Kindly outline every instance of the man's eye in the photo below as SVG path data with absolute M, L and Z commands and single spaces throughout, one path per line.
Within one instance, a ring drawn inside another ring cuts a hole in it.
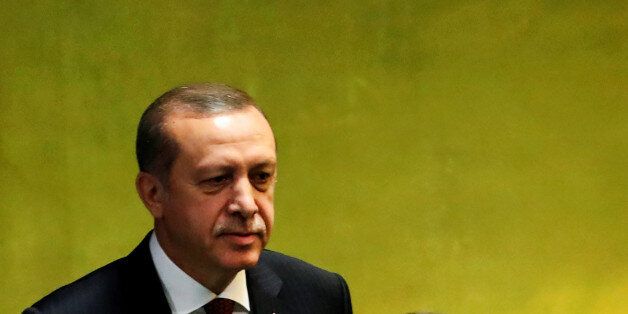
M 229 180 L 229 176 L 225 175 L 220 175 L 222 176 L 217 176 L 209 178 L 203 181 L 203 183 L 213 186 L 217 186 L 222 184 L 228 181 Z
M 257 183 L 264 183 L 268 181 L 270 179 L 271 175 L 271 174 L 263 172 L 262 173 L 258 173 L 253 176 L 253 180 Z
M 272 181 L 273 177 L 272 173 L 264 172 L 257 172 L 259 173 L 254 173 L 251 177 L 251 182 L 255 187 L 257 189 L 260 191 L 265 191 L 272 185 Z

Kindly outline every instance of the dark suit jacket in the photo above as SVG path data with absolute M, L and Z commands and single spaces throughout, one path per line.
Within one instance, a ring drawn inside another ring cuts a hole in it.
M 150 254 L 149 245 L 149 235 L 127 256 L 102 267 L 72 283 L 56 290 L 25 310 L 24 313 L 171 313 L 164 293 Z M 343 278 L 337 274 L 326 271 L 294 258 L 264 249 L 257 266 L 246 270 L 247 284 L 252 312 L 261 314 L 274 313 L 352 313 L 352 309 L 348 287 Z

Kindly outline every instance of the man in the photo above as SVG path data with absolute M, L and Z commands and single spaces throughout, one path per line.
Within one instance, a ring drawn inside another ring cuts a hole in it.
M 149 233 L 136 249 L 127 256 L 111 263 L 66 286 L 60 288 L 28 308 L 24 313 L 352 313 L 348 288 L 343 278 L 296 259 L 264 249 L 272 230 L 274 210 L 273 197 L 277 171 L 276 147 L 273 132 L 261 111 L 246 93 L 224 85 L 201 84 L 175 88 L 158 98 L 146 109 L 139 123 L 136 145 L 136 152 L 140 170 L 136 180 L 138 194 L 154 219 L 154 231 Z

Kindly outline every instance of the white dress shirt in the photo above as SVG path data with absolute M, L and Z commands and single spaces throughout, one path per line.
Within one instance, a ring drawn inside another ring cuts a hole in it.
M 196 281 L 182 270 L 166 255 L 153 232 L 151 236 L 149 244 L 150 252 L 168 302 L 173 314 L 204 314 L 203 306 L 215 298 L 225 298 L 235 301 L 234 314 L 244 314 L 249 313 L 250 307 L 246 280 L 245 271 L 241 270 L 223 292 L 217 295 Z

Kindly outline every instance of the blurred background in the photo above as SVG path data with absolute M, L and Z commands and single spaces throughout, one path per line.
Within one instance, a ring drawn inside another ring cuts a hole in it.
M 59 286 L 130 252 L 153 224 L 135 193 L 133 182 L 137 169 L 134 157 L 135 127 L 144 108 L 156 97 L 177 84 L 204 81 L 224 82 L 247 90 L 268 113 L 279 144 L 280 171 L 276 199 L 276 225 L 270 247 L 342 274 L 350 283 L 355 313 L 402 313 L 421 311 L 452 313 L 628 313 L 628 83 L 627 14 L 625 1 L 523 1 L 185 1 L 4 1 L 0 15 L 0 246 L 1 313 L 16 313 Z

